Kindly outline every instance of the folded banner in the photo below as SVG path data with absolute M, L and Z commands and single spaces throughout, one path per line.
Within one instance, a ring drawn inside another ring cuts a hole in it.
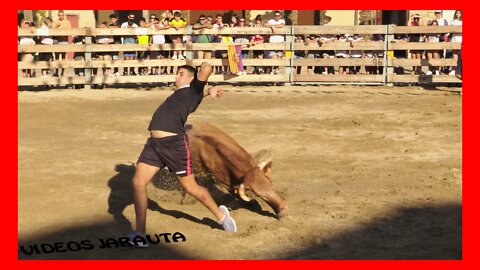
M 244 70 L 242 59 L 242 48 L 241 44 L 237 45 L 228 45 L 228 62 L 229 60 L 230 71 L 234 74 Z

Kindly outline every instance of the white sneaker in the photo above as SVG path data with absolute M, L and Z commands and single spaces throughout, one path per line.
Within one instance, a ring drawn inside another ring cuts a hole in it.
M 136 247 L 144 248 L 148 247 L 148 242 L 145 236 L 135 231 L 134 231 L 127 235 L 129 240 L 128 243 L 133 246 Z
M 440 75 L 440 74 L 439 70 L 436 70 L 435 73 L 435 75 Z
M 426 74 L 427 75 L 432 75 L 433 73 L 431 71 L 427 71 Z
M 449 73 L 449 75 L 455 75 L 455 70 L 451 70 Z
M 174 60 L 176 60 L 178 58 L 177 55 L 173 55 L 171 59 Z
M 243 75 L 243 72 L 242 71 L 238 71 L 236 75 L 240 75 L 239 76 Z
M 218 222 L 221 226 L 222 224 L 223 229 L 228 232 L 235 232 L 237 231 L 237 227 L 235 222 L 231 216 L 230 215 L 228 210 L 226 206 L 222 205 L 218 208 L 224 213 L 224 215 L 223 219 Z
M 178 57 L 178 59 L 183 60 L 185 60 L 185 57 L 181 54 L 179 54 Z
M 247 75 L 247 72 L 245 70 L 241 73 L 244 75 Z

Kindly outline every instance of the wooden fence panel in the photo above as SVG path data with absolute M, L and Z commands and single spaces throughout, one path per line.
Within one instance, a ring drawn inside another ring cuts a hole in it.
M 294 83 L 376 83 L 380 84 L 391 83 L 462 83 L 456 76 L 442 75 L 433 76 L 394 74 L 394 67 L 401 67 L 408 71 L 413 66 L 431 67 L 456 66 L 456 59 L 405 59 L 391 57 L 399 50 L 408 53 L 412 50 L 428 51 L 441 50 L 461 50 L 461 44 L 449 42 L 436 43 L 430 42 L 400 42 L 392 38 L 396 34 L 462 33 L 462 26 L 446 26 L 442 27 L 424 26 L 413 27 L 407 26 L 363 25 L 361 26 L 290 26 L 273 30 L 267 27 L 261 28 L 230 28 L 193 30 L 191 26 L 180 30 L 170 29 L 166 30 L 144 29 L 111 29 L 89 28 L 38 30 L 40 29 L 18 29 L 18 37 L 64 36 L 71 35 L 84 37 L 86 44 L 52 45 L 18 45 L 19 56 L 26 54 L 72 52 L 83 55 L 85 60 L 28 61 L 18 61 L 18 85 L 25 85 L 105 84 L 130 83 L 165 83 L 174 82 L 174 74 L 154 76 L 102 76 L 101 68 L 154 67 L 176 67 L 186 64 L 198 66 L 205 61 L 216 67 L 228 66 L 228 59 L 195 59 L 195 52 L 200 51 L 225 51 L 228 44 L 216 43 L 205 44 L 188 42 L 179 44 L 153 44 L 149 45 L 131 44 L 91 44 L 95 37 L 104 36 L 170 35 L 182 35 L 191 37 L 200 34 L 240 35 L 249 37 L 255 34 L 264 35 L 267 42 L 270 35 L 284 35 L 286 43 L 265 43 L 252 46 L 245 43 L 242 49 L 250 54 L 261 51 L 283 51 L 285 57 L 281 59 L 243 59 L 243 64 L 251 69 L 255 67 L 280 67 L 280 74 L 249 74 L 245 76 L 213 74 L 208 81 L 215 82 L 242 83 L 271 82 Z M 337 67 L 345 66 L 378 67 L 383 74 L 372 75 L 363 73 L 345 75 L 297 74 L 296 68 L 302 67 L 303 73 L 308 67 Z M 362 34 L 367 40 L 351 44 L 347 42 L 333 42 L 325 44 L 308 44 L 294 42 L 294 36 L 313 35 Z M 187 51 L 187 60 L 155 59 L 122 60 L 123 53 L 128 51 L 145 52 L 165 51 L 170 52 L 176 50 Z M 292 56 L 301 53 L 307 54 L 312 53 L 322 54 L 329 51 L 351 51 L 360 50 L 364 52 L 380 52 L 381 58 L 300 58 Z M 22 76 L 21 69 L 58 69 L 85 69 L 85 76 L 44 77 L 27 78 Z M 117 51 L 121 59 L 105 61 L 96 59 L 95 54 L 102 54 Z M 385 41 L 368 41 L 372 34 L 382 35 Z M 98 68 L 97 76 L 91 73 Z

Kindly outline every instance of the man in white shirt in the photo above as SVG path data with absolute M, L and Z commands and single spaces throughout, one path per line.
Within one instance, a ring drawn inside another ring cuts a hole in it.
M 274 19 L 270 19 L 265 25 L 267 27 L 271 27 L 273 33 L 276 29 L 280 28 L 284 28 L 286 24 L 285 20 L 281 18 L 281 15 L 280 11 L 276 10 L 275 12 L 274 10 Z M 271 43 L 284 43 L 285 41 L 284 36 L 280 35 L 271 35 L 269 39 L 270 44 Z M 283 52 L 284 51 L 281 50 L 277 51 L 270 51 L 269 54 L 270 59 L 278 59 L 283 57 Z M 271 74 L 277 74 L 279 73 L 279 69 L 280 68 L 277 67 L 273 68 Z

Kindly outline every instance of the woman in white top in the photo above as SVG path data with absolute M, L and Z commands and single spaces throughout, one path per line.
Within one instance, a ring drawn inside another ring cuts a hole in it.
M 455 26 L 462 26 L 462 11 L 460 10 L 456 10 L 452 21 L 450 25 Z M 462 33 L 453 33 L 452 35 L 451 42 L 462 42 Z M 457 60 L 460 52 L 460 50 L 452 50 L 453 58 Z M 449 74 L 451 75 L 455 75 L 455 67 L 452 67 L 452 68 Z

